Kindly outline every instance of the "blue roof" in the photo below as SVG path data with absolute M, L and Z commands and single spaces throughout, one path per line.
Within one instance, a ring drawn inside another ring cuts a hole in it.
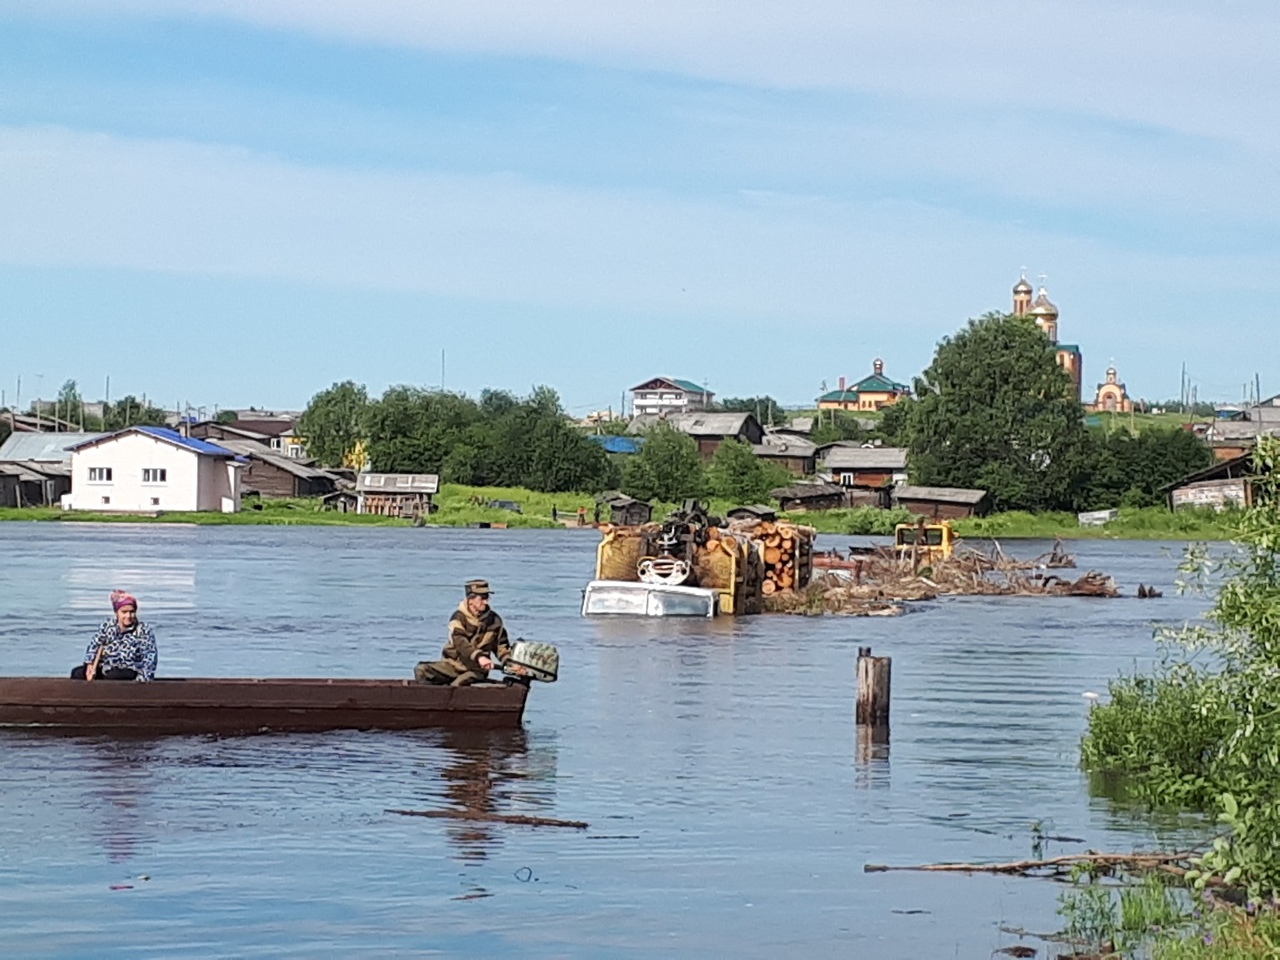
M 237 459 L 237 454 L 227 449 L 198 438 L 185 437 L 176 431 L 166 427 L 150 426 L 134 426 L 112 433 L 102 435 L 75 445 L 72 449 L 78 449 L 106 441 L 133 432 L 142 433 L 200 454 L 233 459 Z
M 587 439 L 600 445 L 606 452 L 616 454 L 633 454 L 638 453 L 644 441 L 644 437 L 590 434 Z

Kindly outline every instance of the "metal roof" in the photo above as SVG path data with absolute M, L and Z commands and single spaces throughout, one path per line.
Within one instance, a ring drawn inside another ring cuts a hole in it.
M 397 494 L 420 493 L 435 494 L 439 487 L 439 476 L 429 474 L 361 473 L 357 476 L 356 489 L 360 492 L 386 494 Z
M 987 496 L 987 492 L 983 490 L 959 488 L 912 486 L 903 484 L 894 489 L 892 496 L 894 500 L 916 500 L 968 504 L 975 505 Z
M 261 443 L 250 440 L 223 440 L 220 444 L 244 457 L 261 460 L 302 479 L 328 478 L 335 479 L 327 471 L 314 467 L 314 460 L 291 458 Z
M 903 470 L 907 468 L 907 452 L 906 448 L 888 447 L 874 447 L 870 448 L 841 446 L 833 446 L 826 451 L 822 458 L 822 465 L 828 469 Z
M 789 434 L 766 433 L 761 444 L 752 446 L 753 453 L 758 456 L 769 457 L 806 457 L 815 456 L 818 446 L 808 439 L 797 435 Z
M 712 392 L 702 385 L 686 380 L 664 376 L 657 376 L 650 379 L 632 388 L 632 391 L 651 389 L 650 385 L 659 382 L 666 383 L 686 392 L 706 396 L 713 396 Z
M 108 435 L 101 433 L 35 433 L 19 432 L 11 435 L 0 447 L 0 461 L 40 461 L 69 463 L 71 459 L 71 448 Z
M 599 445 L 608 453 L 621 454 L 633 454 L 638 453 L 644 441 L 644 437 L 589 434 L 586 439 Z
M 777 500 L 792 499 L 805 499 L 815 497 L 821 497 L 844 496 L 845 488 L 841 486 L 820 482 L 801 482 L 786 487 L 782 487 L 770 491 L 770 496 Z
M 736 437 L 743 431 L 748 421 L 756 422 L 753 414 L 742 412 L 692 412 L 672 415 L 644 414 L 634 417 L 628 427 L 628 433 L 634 434 L 642 432 L 660 423 L 665 423 L 675 429 L 692 436 L 715 436 Z

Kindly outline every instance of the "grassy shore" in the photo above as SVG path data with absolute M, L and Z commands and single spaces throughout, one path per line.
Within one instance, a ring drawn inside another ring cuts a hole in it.
M 1217 540 L 1230 539 L 1235 527 L 1235 516 L 1207 511 L 1181 511 L 1176 514 L 1162 508 L 1122 509 L 1117 519 L 1101 527 L 1081 527 L 1073 514 L 1013 512 L 956 521 L 953 526 L 961 537 L 1015 539 L 1019 538 Z M 593 519 L 595 502 L 591 494 L 574 493 L 546 494 L 518 488 L 485 488 L 444 484 L 435 500 L 440 509 L 427 520 L 430 525 L 463 527 L 475 523 L 504 524 L 511 528 L 559 528 L 564 524 L 552 520 L 553 506 L 560 520 L 573 524 L 579 507 L 585 508 L 588 524 Z M 315 499 L 248 500 L 238 514 L 169 512 L 154 516 L 72 511 L 49 508 L 0 509 L 0 521 L 123 522 L 184 523 L 206 525 L 316 525 L 407 526 L 410 520 L 325 511 Z M 781 515 L 829 534 L 892 536 L 896 524 L 916 521 L 907 511 L 861 508 Z M 493 500 L 512 501 L 521 505 L 521 513 L 484 505 Z M 658 502 L 654 508 L 655 520 L 667 516 L 677 505 Z M 711 503 L 711 513 L 722 517 L 734 504 L 717 500 Z

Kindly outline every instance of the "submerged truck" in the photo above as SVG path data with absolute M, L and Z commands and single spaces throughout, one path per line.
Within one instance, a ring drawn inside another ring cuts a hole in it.
M 624 614 L 655 616 L 703 616 L 753 614 L 763 611 L 765 597 L 781 590 L 805 588 L 811 575 L 813 530 L 784 522 L 749 520 L 725 522 L 708 514 L 705 504 L 688 500 L 664 522 L 627 526 L 604 525 L 597 552 L 596 575 L 584 592 L 583 615 Z

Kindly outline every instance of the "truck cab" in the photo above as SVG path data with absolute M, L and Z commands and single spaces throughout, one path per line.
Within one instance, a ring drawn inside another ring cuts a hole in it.
M 944 521 L 931 523 L 899 524 L 895 526 L 895 549 L 899 556 L 910 554 L 914 548 L 916 555 L 919 559 L 930 563 L 951 558 L 953 554 L 955 538 L 950 523 Z

